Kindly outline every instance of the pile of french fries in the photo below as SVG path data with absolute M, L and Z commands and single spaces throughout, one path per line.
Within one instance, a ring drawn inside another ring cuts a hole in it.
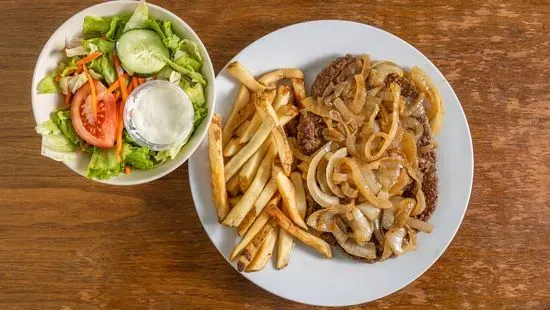
M 288 265 L 295 238 L 313 247 L 327 258 L 332 257 L 330 245 L 320 238 L 307 232 L 305 220 L 307 205 L 302 174 L 296 170 L 295 158 L 283 126 L 299 115 L 298 107 L 306 96 L 302 71 L 292 68 L 283 68 L 268 73 L 256 80 L 249 70 L 238 62 L 233 62 L 227 68 L 228 72 L 239 81 L 241 85 L 229 116 L 223 127 L 219 113 L 214 115 L 208 133 L 209 157 L 214 201 L 220 223 L 237 228 L 238 233 L 242 238 L 230 255 L 231 260 L 238 259 L 238 270 L 248 272 L 262 270 L 270 259 L 277 244 L 276 268 L 281 269 Z

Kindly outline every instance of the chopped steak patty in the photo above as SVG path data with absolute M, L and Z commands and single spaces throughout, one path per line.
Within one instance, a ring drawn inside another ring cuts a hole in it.
M 394 73 L 390 73 L 392 74 L 388 74 L 384 81 L 386 85 L 390 85 L 393 81 L 401 87 L 401 94 L 405 97 L 410 97 L 415 98 L 419 95 L 419 91 L 417 87 L 409 80 L 403 77 L 400 77 L 398 74 Z
M 308 111 L 305 115 L 301 113 L 297 129 L 297 141 L 299 149 L 306 155 L 311 155 L 321 147 L 325 142 L 322 136 L 322 130 L 326 127 L 321 117 L 314 114 Z
M 286 124 L 284 128 L 285 132 L 288 137 L 295 137 L 297 136 L 299 120 L 299 117 L 294 117 L 291 121 Z
M 348 54 L 346 56 L 338 58 L 332 62 L 318 74 L 312 86 L 311 91 L 311 96 L 316 97 L 322 97 L 324 91 L 331 82 L 335 82 L 337 78 L 340 74 L 348 65 L 357 61 L 358 59 Z
M 420 106 L 418 110 L 413 115 L 423 126 L 423 133 L 417 143 L 419 166 L 421 173 L 423 174 L 422 187 L 426 200 L 426 209 L 419 215 L 417 217 L 422 220 L 427 221 L 433 213 L 435 209 L 438 197 L 438 179 L 436 171 L 436 157 L 435 150 L 431 146 L 432 137 L 431 128 L 423 106 Z
M 426 201 L 426 208 L 417 218 L 426 221 L 430 218 L 435 209 L 438 198 L 438 179 L 436 171 L 436 156 L 434 148 L 431 147 L 432 135 L 430 126 L 424 108 L 422 106 L 412 115 L 423 127 L 423 132 L 417 143 L 419 166 L 420 171 L 423 175 L 422 186 Z M 322 146 L 325 142 L 320 131 L 326 126 L 320 117 L 309 112 L 305 115 L 300 115 L 300 120 L 298 126 L 298 144 L 303 153 L 310 155 Z M 311 89 L 311 95 L 316 98 L 322 97 L 325 90 L 332 82 L 334 83 L 342 71 L 349 65 L 358 60 L 349 54 L 344 57 L 337 58 L 318 74 Z M 416 98 L 419 94 L 419 90 L 412 82 L 395 74 L 391 74 L 386 77 L 385 82 L 387 84 L 395 82 L 401 87 L 402 96 Z M 372 240 L 377 246 L 377 259 L 372 260 L 351 255 L 341 248 L 333 235 L 329 233 L 321 233 L 313 230 L 315 234 L 319 236 L 330 244 L 339 248 L 344 255 L 363 262 L 372 263 L 378 261 L 381 254 L 381 247 L 378 246 L 378 242 L 374 236 Z M 308 215 L 321 208 L 310 198 L 308 193 Z

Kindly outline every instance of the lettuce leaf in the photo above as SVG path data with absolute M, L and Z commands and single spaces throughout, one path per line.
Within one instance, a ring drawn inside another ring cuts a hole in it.
M 173 51 L 177 50 L 181 39 L 173 32 L 172 27 L 171 21 L 167 20 L 166 20 L 162 22 L 163 29 L 165 36 L 163 40 L 164 44 L 172 51 Z
M 115 16 L 111 22 L 111 25 L 109 31 L 104 34 L 107 39 L 115 41 L 123 34 L 125 26 L 128 21 L 130 17 L 129 15 L 118 15 L 120 16 Z
M 148 20 L 148 7 L 144 0 L 141 0 L 134 12 L 128 21 L 125 25 L 123 32 L 134 29 L 143 28 L 145 27 Z
M 54 160 L 68 162 L 76 159 L 76 147 L 68 138 L 63 135 L 60 129 L 52 119 L 50 119 L 36 126 L 35 131 L 42 136 L 42 141 L 41 154 Z
M 92 39 L 85 40 L 83 41 L 83 45 L 87 51 L 91 53 L 92 52 L 99 51 L 104 54 L 112 54 L 114 50 L 114 43 L 104 39 L 100 38 L 90 38 Z
M 157 74 L 157 78 L 160 79 L 164 79 L 168 80 L 174 71 L 174 70 L 170 68 L 171 67 L 167 65 L 161 69 Z
M 200 53 L 198 46 L 195 42 L 188 39 L 184 39 L 182 40 L 181 40 L 178 46 L 178 50 L 180 50 L 184 52 L 202 64 L 203 60 L 203 59 Z
M 82 58 L 78 56 L 74 56 L 67 59 L 58 66 L 57 70 L 56 70 L 58 75 L 62 78 L 67 76 L 73 73 L 77 68 L 76 63 Z
M 76 132 L 72 124 L 70 116 L 71 112 L 69 108 L 64 110 L 59 110 L 55 111 L 51 114 L 51 118 L 47 121 L 41 124 L 36 127 L 36 131 L 43 136 L 48 135 L 60 135 L 74 146 L 79 146 L 81 150 L 90 153 L 92 152 L 92 146 L 83 140 Z M 61 143 L 61 140 L 51 140 L 53 141 L 48 141 L 47 146 L 54 142 Z
M 152 169 L 155 165 L 150 151 L 148 147 L 138 147 L 124 142 L 123 147 L 122 156 L 125 163 L 130 165 L 135 168 L 140 169 Z
M 106 33 L 110 30 L 111 26 L 111 22 L 113 18 L 108 17 L 85 16 L 83 26 L 83 31 L 84 35 L 90 36 L 95 35 L 101 35 Z
M 178 72 L 192 80 L 194 82 L 199 83 L 203 85 L 207 85 L 206 81 L 203 76 L 199 73 L 195 71 L 182 66 L 166 58 L 167 59 L 163 59 L 172 69 Z
M 48 74 L 38 83 L 37 88 L 38 94 L 54 93 L 58 93 L 60 89 L 58 84 L 55 80 L 56 73 L 57 72 L 53 71 Z
M 157 153 L 154 157 L 156 161 L 160 164 L 165 162 L 170 159 L 175 159 L 184 143 L 172 147 L 171 149 L 170 149 L 162 151 L 157 152 Z
M 145 23 L 144 29 L 145 28 L 150 29 L 155 31 L 161 38 L 163 42 L 166 40 L 166 36 L 163 31 L 161 26 L 161 22 L 153 18 L 148 18 L 148 19 Z
M 79 137 L 74 128 L 71 120 L 70 115 L 71 111 L 67 109 L 68 110 L 60 110 L 53 113 L 51 117 L 51 120 L 65 137 L 74 145 L 79 145 L 83 144 L 83 140 Z
M 116 81 L 117 77 L 114 65 L 113 56 L 110 54 L 104 55 L 94 60 L 89 64 L 87 66 L 88 68 L 93 70 L 104 78 L 106 82 L 110 85 Z
M 112 177 L 116 176 L 122 172 L 124 167 L 124 163 L 117 160 L 116 153 L 116 148 L 106 149 L 94 147 L 91 158 L 89 164 L 88 163 L 87 176 L 89 178 L 94 178 L 102 180 L 108 179 Z
M 62 94 L 66 95 L 70 92 L 74 94 L 74 93 L 88 81 L 86 74 L 83 71 L 82 73 L 73 75 L 71 76 L 66 76 L 60 79 L 59 84 L 60 89 Z
M 67 57 L 84 56 L 88 55 L 89 51 L 82 45 L 71 48 L 65 48 L 65 52 Z
M 151 151 L 148 147 L 142 147 L 136 144 L 125 130 L 124 135 L 122 153 L 122 159 L 119 163 L 116 158 L 116 148 L 108 149 L 94 148 L 90 162 L 88 166 L 88 172 L 87 174 L 89 178 L 106 179 L 116 176 L 121 173 L 126 165 L 129 165 L 134 168 L 139 169 L 152 169 L 159 163 L 154 159 L 155 152 Z
M 130 18 L 130 15 L 125 14 L 110 17 L 106 17 L 86 16 L 84 19 L 83 28 L 83 32 L 84 36 L 88 38 L 92 38 L 96 37 L 103 36 L 110 40 L 115 40 L 122 35 L 125 26 Z
M 176 58 L 175 63 L 190 70 L 195 71 L 199 71 L 202 65 L 200 62 L 191 57 L 187 54 L 183 52 L 183 56 Z M 176 54 L 177 56 L 177 51 Z
M 193 84 L 183 79 L 180 83 L 180 87 L 187 93 L 191 100 L 193 105 L 195 114 L 194 117 L 194 127 L 196 128 L 202 121 L 206 116 L 208 112 L 208 108 L 206 106 L 206 100 L 204 96 L 204 91 L 202 85 L 197 83 Z

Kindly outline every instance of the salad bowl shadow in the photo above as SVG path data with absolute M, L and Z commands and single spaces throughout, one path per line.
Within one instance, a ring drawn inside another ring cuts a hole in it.
M 122 14 L 132 14 L 138 5 L 139 1 L 120 0 L 122 1 L 111 1 L 98 4 L 85 9 L 75 14 L 62 24 L 51 36 L 42 49 L 36 63 L 33 75 L 31 92 L 32 104 L 32 109 L 36 123 L 39 124 L 49 119 L 52 112 L 63 106 L 63 94 L 39 94 L 37 90 L 38 84 L 43 77 L 56 68 L 65 57 L 64 50 L 68 42 L 74 38 L 82 36 L 83 21 L 86 16 L 112 16 Z M 153 181 L 170 173 L 186 162 L 199 145 L 205 136 L 214 111 L 215 99 L 215 93 L 214 89 L 215 77 L 213 66 L 206 48 L 198 36 L 190 26 L 180 18 L 164 8 L 148 3 L 149 16 L 158 19 L 170 21 L 175 34 L 195 42 L 203 59 L 203 64 L 200 72 L 207 82 L 204 93 L 206 98 L 207 115 L 195 129 L 192 135 L 174 159 L 169 160 L 149 170 L 141 170 L 137 169 L 128 174 L 123 174 L 104 180 L 92 179 L 96 181 L 114 185 L 135 185 Z M 87 164 L 91 155 L 78 151 L 75 161 L 64 162 L 66 166 L 82 176 L 87 177 Z

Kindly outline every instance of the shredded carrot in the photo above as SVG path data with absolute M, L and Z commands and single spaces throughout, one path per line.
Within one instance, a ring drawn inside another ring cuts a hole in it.
M 87 66 L 83 66 L 83 69 L 85 73 L 88 80 L 88 82 L 90 86 L 91 95 L 92 105 L 92 112 L 95 118 L 97 115 L 97 96 L 96 92 L 95 83 L 88 71 L 89 70 L 85 67 Z
M 134 89 L 139 85 L 138 82 L 138 78 L 134 76 L 131 81 L 133 89 Z
M 120 91 L 122 98 L 119 104 L 118 123 L 118 127 L 116 143 L 116 154 L 118 161 L 121 161 L 122 147 L 123 120 L 123 113 L 125 104 L 128 97 L 128 91 L 124 74 L 124 71 L 120 65 L 120 61 L 116 53 L 114 57 L 115 67 L 117 72 L 119 85 L 120 87 Z
M 129 85 L 127 89 L 129 95 L 132 91 L 133 91 L 134 87 L 132 83 L 129 83 Z
M 57 83 L 58 82 L 61 80 L 61 77 L 58 75 L 56 75 L 54 79 Z
M 76 63 L 77 67 L 81 67 L 90 62 L 91 62 L 101 56 L 102 54 L 102 53 L 97 51 L 95 52 L 94 52 L 85 57 L 86 58 L 81 59 Z
M 64 103 L 65 105 L 69 105 L 70 103 L 71 95 L 71 91 L 69 90 L 67 94 L 68 95 L 65 95 Z
M 119 89 L 120 85 L 120 83 L 118 79 L 116 81 L 112 83 L 108 89 L 108 92 L 112 93 L 118 89 Z M 124 80 L 126 81 L 128 77 L 128 76 L 125 72 L 124 74 Z
M 121 95 L 119 91 L 116 91 L 115 96 L 115 102 L 118 102 L 120 99 Z
M 138 84 L 140 85 L 144 83 L 145 82 L 145 78 L 138 78 Z
M 108 89 L 108 92 L 112 93 L 119 88 L 120 84 L 119 80 L 115 81 L 113 84 L 112 83 Z
M 124 173 L 127 174 L 131 173 L 132 170 L 130 166 L 126 165 L 124 169 Z
M 123 105 L 127 99 L 128 95 L 127 86 L 125 82 L 126 82 L 124 76 L 124 71 L 121 66 L 120 63 L 119 59 L 115 54 L 114 61 L 115 61 L 115 65 L 118 76 L 119 83 L 123 101 Z

